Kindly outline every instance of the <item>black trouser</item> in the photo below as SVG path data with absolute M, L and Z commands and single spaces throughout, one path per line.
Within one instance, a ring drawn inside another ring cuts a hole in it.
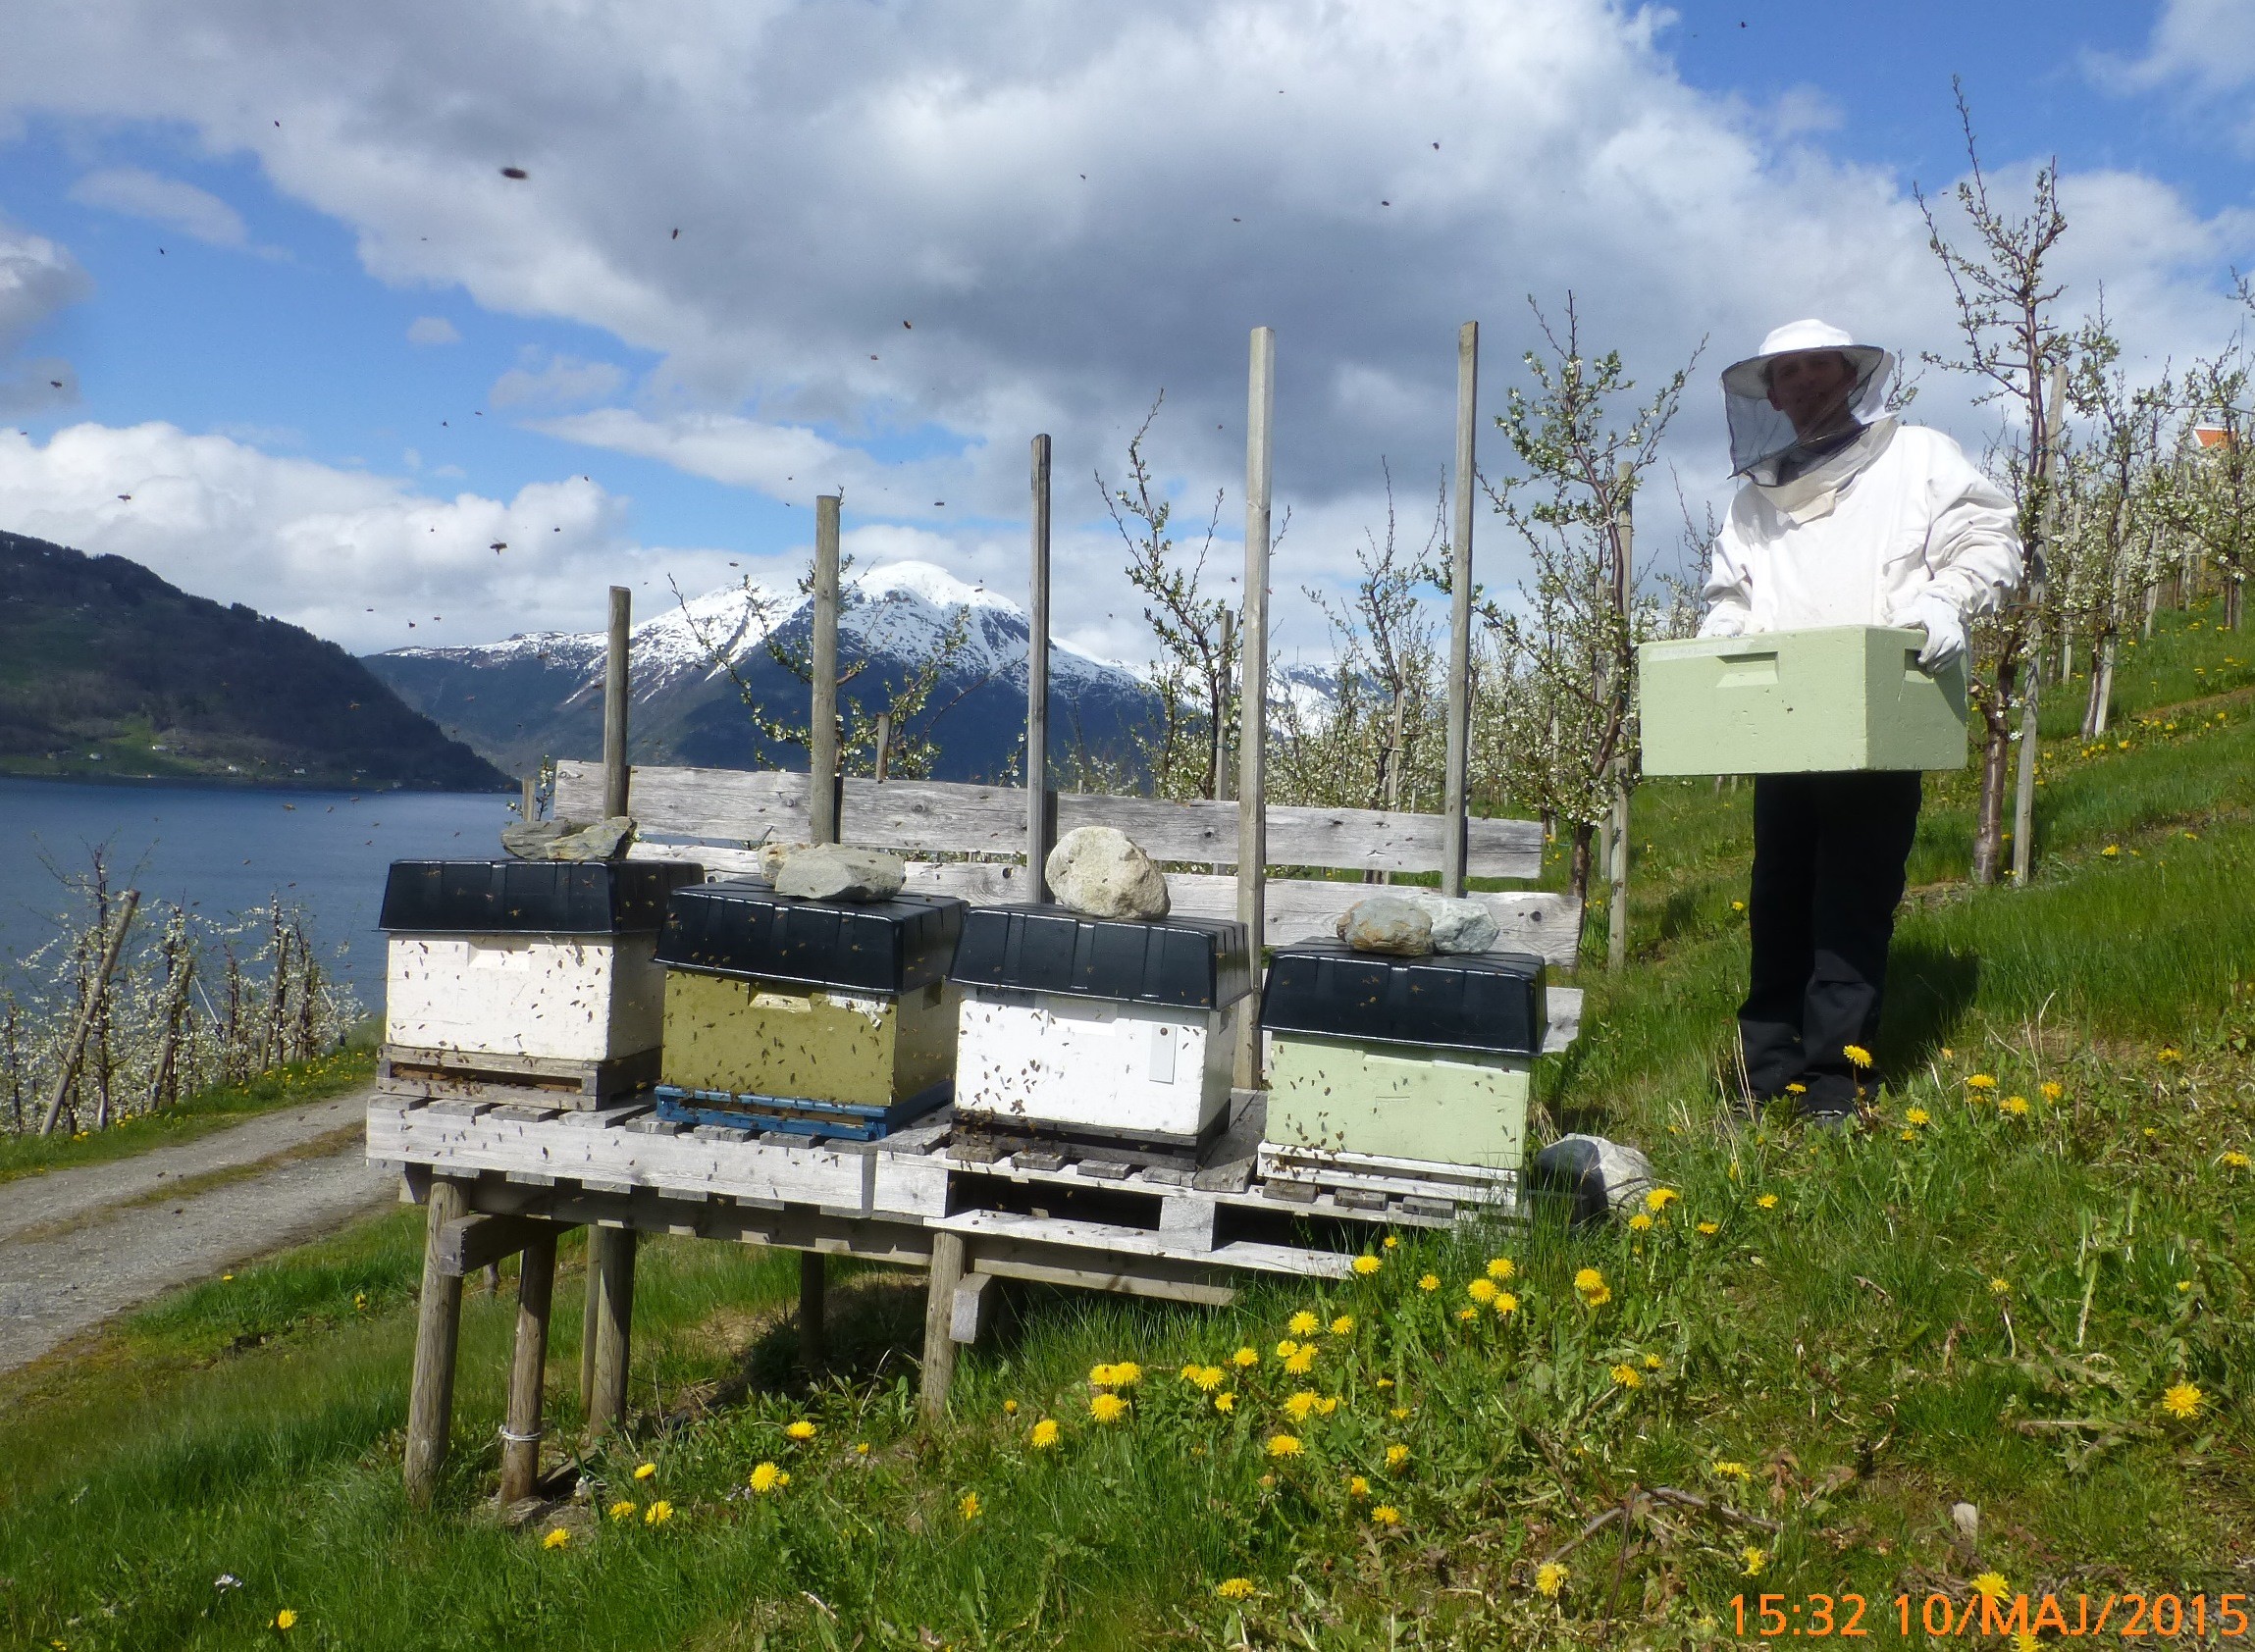
M 1758 776 L 1755 796 L 1755 854 L 1751 898 L 1752 969 L 1749 994 L 1739 1013 L 1744 1055 L 1751 1094 L 1766 1100 L 1796 1081 L 1808 1087 L 1801 1105 L 1814 1111 L 1840 1111 L 1855 1106 L 1859 1074 L 1843 1052 L 1852 1043 L 1869 1052 L 1876 1037 L 1896 905 L 1902 896 L 1920 800 L 1921 777 L 1918 773 L 1858 772 Z

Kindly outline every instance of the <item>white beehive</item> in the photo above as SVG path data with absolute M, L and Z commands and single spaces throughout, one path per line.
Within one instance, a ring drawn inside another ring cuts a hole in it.
M 1200 1136 L 1227 1109 L 1242 999 L 1222 1010 L 1198 1010 L 1007 989 L 973 988 L 961 1005 L 957 1053 L 957 1107 L 959 1113 L 991 1115 L 1000 1120 L 1159 1136 Z
M 655 958 L 656 935 L 397 935 L 389 940 L 386 984 L 386 1042 L 419 1049 L 501 1054 L 596 1062 L 656 1048 L 661 1038 L 664 973 Z

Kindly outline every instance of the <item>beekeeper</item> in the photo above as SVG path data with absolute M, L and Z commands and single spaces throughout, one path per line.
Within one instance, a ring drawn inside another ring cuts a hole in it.
M 1921 667 L 1940 672 L 1964 660 L 1970 618 L 1994 609 L 2019 584 L 2022 559 L 2010 501 L 1945 434 L 1881 415 L 1894 358 L 1818 320 L 1801 320 L 1773 331 L 1756 354 L 1722 373 L 1735 476 L 1745 479 L 1712 548 L 1702 638 L 1832 626 L 1891 625 L 1922 630 Z M 1759 775 L 1755 785 L 1751 986 L 1739 1014 L 1747 1088 L 1757 1103 L 1792 1092 L 1805 1118 L 1838 1127 L 1855 1120 L 1860 1087 L 1875 1088 L 1880 1076 L 1850 1058 L 1875 1049 L 1890 940 L 1921 798 L 1916 771 Z

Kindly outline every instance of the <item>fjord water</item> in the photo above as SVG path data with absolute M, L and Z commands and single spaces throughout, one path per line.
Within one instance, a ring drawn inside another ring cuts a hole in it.
M 21 957 L 48 940 L 70 899 L 54 874 L 85 872 L 91 847 L 104 846 L 114 889 L 138 888 L 147 903 L 177 903 L 214 920 L 263 905 L 276 894 L 304 909 L 317 946 L 339 976 L 351 982 L 363 1006 L 378 1008 L 382 1000 L 383 949 L 376 926 L 387 866 L 399 858 L 487 858 L 500 852 L 498 834 L 510 817 L 504 794 L 347 793 L 157 785 L 96 784 L 0 777 L 0 983 Z

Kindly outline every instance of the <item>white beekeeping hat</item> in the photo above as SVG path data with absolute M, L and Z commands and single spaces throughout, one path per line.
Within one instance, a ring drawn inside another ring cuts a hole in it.
M 1856 342 L 1850 334 L 1819 320 L 1806 319 L 1777 328 L 1763 339 L 1758 353 L 1726 367 L 1721 375 L 1730 429 L 1733 475 L 1755 472 L 1757 481 L 1768 480 L 1757 469 L 1794 445 L 1799 439 L 1793 421 L 1770 400 L 1770 374 L 1773 363 L 1782 356 L 1833 350 L 1845 357 L 1854 371 L 1843 404 L 1859 422 L 1867 423 L 1881 411 L 1895 357 L 1879 347 Z

